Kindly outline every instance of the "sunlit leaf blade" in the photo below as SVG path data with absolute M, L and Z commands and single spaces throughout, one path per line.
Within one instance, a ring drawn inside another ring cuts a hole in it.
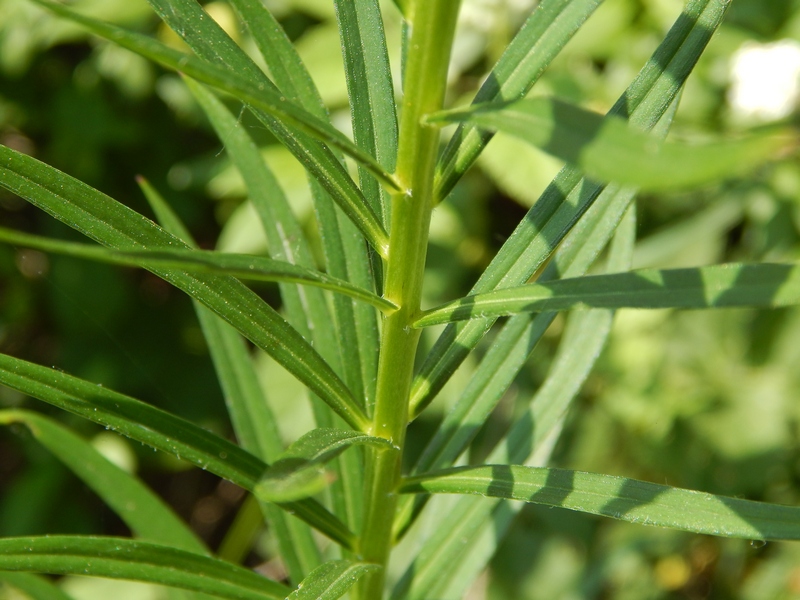
M 751 135 L 742 139 L 701 144 L 663 142 L 640 130 L 633 129 L 622 119 L 613 115 L 606 117 L 553 98 L 533 98 L 505 104 L 477 105 L 468 108 L 443 111 L 430 116 L 427 121 L 434 123 L 466 122 L 481 128 L 513 135 L 567 162 L 578 166 L 588 176 L 596 180 L 633 185 L 644 191 L 662 191 L 688 188 L 744 174 L 768 160 L 786 152 L 797 145 L 797 136 L 786 130 L 775 130 Z
M 136 478 L 110 462 L 90 444 L 58 423 L 42 415 L 24 410 L 0 410 L 0 424 L 20 423 L 25 425 L 36 439 L 88 485 L 126 524 L 136 536 L 143 539 L 202 554 L 207 553 L 207 549 L 186 524 L 182 522 L 162 500 Z
M 357 145 L 372 155 L 389 170 L 393 170 L 396 160 L 398 128 L 393 86 L 379 1 L 375 0 L 336 0 L 335 5 L 341 40 L 351 108 L 351 118 L 354 139 Z M 388 198 L 377 184 L 362 171 L 359 179 L 363 193 L 376 211 L 383 215 L 383 223 L 388 228 L 389 209 Z
M 381 568 L 377 565 L 362 563 L 356 563 L 344 560 L 326 562 L 313 571 L 302 583 L 298 588 L 289 595 L 286 600 L 335 600 L 343 596 L 362 576 Z
M 376 161 L 331 126 L 290 102 L 273 87 L 260 81 L 257 85 L 235 71 L 175 50 L 153 39 L 81 15 L 49 0 L 33 0 L 59 15 L 79 23 L 93 33 L 118 44 L 140 55 L 234 96 L 280 123 L 284 123 L 303 133 L 340 149 L 360 162 L 367 161 L 372 173 L 392 189 L 398 189 L 393 177 L 377 165 Z M 381 255 L 385 255 L 388 242 L 388 237 L 377 217 L 365 202 L 345 171 L 332 165 L 337 162 L 323 146 L 313 148 L 285 130 L 285 142 L 293 151 L 302 155 L 306 167 L 324 173 L 320 178 L 348 215 Z
M 493 450 L 487 460 L 495 463 L 546 464 L 568 409 L 600 354 L 611 328 L 612 313 L 606 309 L 571 314 L 551 369 L 524 412 L 516 417 L 508 433 Z M 419 554 L 397 585 L 393 598 L 423 599 L 432 595 L 459 597 L 490 560 L 520 507 L 500 500 L 487 501 L 476 497 L 463 497 L 451 509 L 438 530 L 423 544 Z M 468 385 L 415 467 L 414 474 L 450 466 L 472 438 L 527 360 L 543 332 L 555 317 L 555 313 L 541 313 L 535 316 L 525 314 L 512 317 L 502 329 Z M 614 185 L 608 187 L 566 239 L 543 275 L 549 277 L 561 273 L 569 275 L 585 271 L 605 246 L 612 232 L 617 229 L 609 256 L 608 269 L 614 271 L 629 268 L 635 237 L 635 221 L 631 215 L 617 227 L 633 196 L 629 189 L 618 190 Z M 399 535 L 425 503 L 426 495 L 400 497 L 395 530 Z M 670 118 L 658 125 L 665 135 Z
M 0 354 L 0 383 L 6 386 L 105 426 L 117 432 L 205 469 L 246 489 L 252 491 L 268 465 L 249 453 L 228 441 L 176 416 L 124 395 L 55 370 Z M 304 501 L 284 506 L 332 539 L 348 547 L 352 544 L 352 535 L 343 524 L 316 502 Z
M 332 482 L 330 474 L 323 469 L 324 465 L 334 459 L 348 448 L 355 445 L 367 445 L 380 448 L 392 449 L 392 444 L 387 440 L 351 431 L 329 428 L 320 428 L 311 431 L 292 444 L 264 474 L 255 489 L 256 496 L 263 500 L 274 502 L 286 502 L 298 500 L 318 493 Z
M 181 289 L 213 310 L 280 363 L 326 402 L 354 428 L 364 430 L 369 423 L 347 388 L 311 345 L 276 312 L 240 282 L 230 277 L 189 273 L 168 269 L 150 269 L 157 275 Z M 0 186 L 4 187 L 91 238 L 116 250 L 163 249 L 187 249 L 185 244 L 144 217 L 89 186 L 47 165 L 4 146 L 0 146 Z
M 568 166 L 564 168 L 545 191 L 497 254 L 471 291 L 475 294 L 524 284 L 544 263 L 555 250 L 568 231 L 601 194 L 604 186 L 585 179 L 577 168 Z M 691 0 L 666 37 L 636 78 L 609 113 L 625 116 L 633 126 L 646 130 L 651 130 L 667 111 L 723 17 L 730 3 L 725 0 Z M 468 322 L 448 325 L 425 360 L 412 386 L 411 404 L 416 413 L 428 404 L 493 323 L 493 319 L 476 319 Z
M 119 251 L 78 243 L 66 242 L 0 228 L 0 241 L 45 251 L 119 265 L 158 269 L 165 268 L 197 273 L 208 273 L 229 276 L 244 280 L 300 283 L 334 291 L 368 303 L 384 311 L 396 310 L 396 305 L 362 288 L 323 273 L 289 263 L 260 256 L 244 255 L 187 249 L 175 250 L 141 250 Z
M 606 516 L 635 523 L 659 526 L 712 535 L 763 540 L 800 540 L 800 508 L 733 498 L 608 475 L 548 468 L 507 465 L 490 465 L 479 467 L 459 467 L 408 479 L 399 487 L 402 493 L 443 493 L 472 494 L 518 500 Z
M 193 302 L 220 383 L 237 440 L 244 449 L 269 463 L 275 460 L 284 451 L 277 423 L 260 383 L 253 361 L 241 335 L 227 323 L 197 301 Z M 291 581 L 297 584 L 312 570 L 322 562 L 310 528 L 307 524 L 290 516 L 274 504 L 258 502 L 276 538 Z M 190 233 L 160 194 L 141 177 L 139 183 L 159 221 L 168 231 L 192 246 L 197 247 Z M 233 527 L 241 522 L 238 515 Z M 220 556 L 225 548 L 224 541 L 220 549 Z M 230 529 L 228 535 L 236 535 Z
M 74 600 L 73 598 L 61 590 L 58 586 L 41 576 L 22 572 L 0 571 L 0 597 L 6 597 L 2 595 L 4 583 L 20 591 L 32 600 Z M 10 597 L 14 598 L 13 593 Z
M 233 600 L 284 600 L 292 590 L 246 569 L 221 560 L 157 544 L 121 538 L 102 538 L 75 536 L 49 536 L 45 537 L 11 538 L 0 539 L 0 569 L 57 574 L 76 574 L 155 583 L 209 594 Z
M 593 308 L 639 308 L 644 309 L 667 308 L 690 309 L 734 307 L 770 308 L 800 304 L 800 267 L 793 264 L 757 264 L 727 264 L 696 268 L 662 270 L 646 269 L 623 273 L 590 276 L 522 286 L 466 297 L 425 312 L 414 324 L 419 327 L 475 318 L 494 317 L 526 312 L 553 311 Z
M 525 96 L 556 56 L 603 0 L 542 0 L 512 41 L 476 95 L 473 104 L 516 100 Z M 437 166 L 436 197 L 442 199 L 448 195 L 463 174 L 474 162 L 493 135 L 490 131 L 481 131 L 467 124 L 461 124 L 450 140 Z

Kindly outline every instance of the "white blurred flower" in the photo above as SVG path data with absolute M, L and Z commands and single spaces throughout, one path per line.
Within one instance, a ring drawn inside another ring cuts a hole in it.
M 785 39 L 773 43 L 763 44 L 747 41 L 734 54 L 731 59 L 731 86 L 728 93 L 728 102 L 734 115 L 745 120 L 768 121 L 781 119 L 791 114 L 797 105 L 800 98 L 800 43 L 793 40 Z

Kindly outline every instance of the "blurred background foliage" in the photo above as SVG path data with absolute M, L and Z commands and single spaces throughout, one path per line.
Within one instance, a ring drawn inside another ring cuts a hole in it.
M 758 500 L 800 505 L 800 345 L 800 311 L 620 311 L 608 346 L 576 403 L 554 457 L 557 466 L 610 473 Z M 165 194 L 203 246 L 245 252 L 265 252 L 264 240 L 239 178 L 179 79 L 123 50 L 89 37 L 22 0 L 0 0 L 0 142 L 50 163 L 149 215 L 133 177 L 141 173 Z M 165 408 L 225 435 L 231 435 L 220 392 L 189 300 L 152 275 L 0 245 L 0 351 L 65 370 Z M 556 509 L 525 508 L 488 570 L 475 585 L 469 598 L 571 599 L 730 598 L 749 600 L 800 598 L 800 545 L 711 538 L 602 520 Z M 794 160 L 771 164 L 745 178 L 682 194 L 640 197 L 636 266 L 693 266 L 729 261 L 796 261 L 800 236 L 800 172 Z M 672 135 L 686 139 L 732 133 L 773 120 L 795 120 L 800 68 L 800 0 L 734 0 L 726 23 L 712 42 L 684 92 Z M 464 293 L 560 167 L 559 162 L 509 138 L 498 136 L 473 170 L 433 214 L 426 305 Z M 637 72 L 682 8 L 681 0 L 607 0 L 537 84 L 534 94 L 555 94 L 600 111 L 607 110 Z M 127 534 L 125 527 L 82 484 L 20 429 L 0 429 L 0 536 L 64 532 Z M 116 460 L 138 472 L 217 548 L 243 499 L 238 489 L 65 414 L 57 414 Z M 450 104 L 467 102 L 535 2 L 531 0 L 465 0 L 451 74 Z M 266 0 L 306 60 L 338 127 L 349 129 L 346 91 L 332 4 L 329 0 Z M 564 322 L 559 317 L 474 444 L 469 459 L 480 460 L 546 375 Z M 313 238 L 314 218 L 303 170 L 253 119 L 241 114 Z M 259 357 L 264 383 L 289 442 L 311 426 L 301 387 L 266 357 Z M 78 0 L 74 3 L 92 14 L 180 45 L 177 38 L 156 21 L 144 0 Z M 78 235 L 8 193 L 0 191 L 0 222 L 6 226 L 72 240 Z M 432 408 L 412 428 L 410 449 L 419 449 L 463 384 L 481 351 L 461 368 Z M 767 49 L 781 47 L 754 71 L 786 82 L 780 91 L 765 89 L 767 107 L 748 104 L 745 92 L 765 85 L 737 79 L 737 66 Z M 225 3 L 214 1 L 205 8 L 248 50 L 254 47 Z M 109 598 L 104 582 L 71 578 L 63 583 L 76 599 Z M 393 6 L 386 4 L 387 27 L 394 64 L 399 67 L 399 24 Z M 271 565 L 274 545 L 265 531 L 247 560 Z M 0 388 L 0 408 L 25 405 L 44 413 L 52 409 Z M 151 587 L 125 584 L 114 597 L 153 598 Z M 258 288 L 276 307 L 281 303 L 275 287 Z M 425 332 L 423 349 L 434 341 L 436 331 Z

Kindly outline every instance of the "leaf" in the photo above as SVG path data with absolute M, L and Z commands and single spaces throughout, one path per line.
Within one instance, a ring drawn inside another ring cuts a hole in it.
M 50 0 L 32 0 L 59 15 L 76 22 L 98 35 L 162 65 L 230 94 L 281 123 L 285 123 L 301 132 L 339 148 L 359 162 L 366 161 L 371 171 L 384 183 L 392 189 L 400 189 L 392 175 L 385 172 L 372 157 L 362 151 L 343 135 L 329 125 L 290 102 L 275 89 L 261 80 L 257 85 L 235 71 L 175 50 L 153 39 L 78 14 Z M 306 145 L 290 132 L 285 132 L 284 141 L 292 151 L 303 155 L 305 167 L 324 173 L 320 179 L 382 257 L 387 251 L 388 237 L 376 216 L 361 198 L 358 191 L 344 170 L 333 171 L 335 161 L 326 156 L 326 148 Z
M 43 577 L 27 573 L 6 571 L 0 571 L 0 584 L 3 582 L 20 591 L 32 600 L 75 600 L 64 592 L 60 588 Z M 2 592 L 4 586 L 0 585 L 0 593 Z
M 200 554 L 208 554 L 207 549 L 186 524 L 182 522 L 162 500 L 136 478 L 110 462 L 90 444 L 51 419 L 33 412 L 22 410 L 2 410 L 0 414 L 0 424 L 22 423 L 29 429 L 35 438 L 99 495 L 138 537 Z
M 292 590 L 251 571 L 224 561 L 157 544 L 120 538 L 105 538 L 74 536 L 49 536 L 45 537 L 10 538 L 0 539 L 0 569 L 58 574 L 86 575 L 155 583 L 209 594 L 233 600 L 262 600 L 269 599 L 284 600 Z
M 608 475 L 551 468 L 507 465 L 488 465 L 479 467 L 457 467 L 406 479 L 400 486 L 400 493 L 447 493 L 472 494 L 518 500 L 606 516 L 635 523 L 659 526 L 712 535 L 762 540 L 800 540 L 800 508 L 739 499 Z
M 634 185 L 645 191 L 661 191 L 689 188 L 745 173 L 766 161 L 797 146 L 797 135 L 785 129 L 768 131 L 736 140 L 695 145 L 661 141 L 642 131 L 632 128 L 622 119 L 613 115 L 606 117 L 553 98 L 536 98 L 504 104 L 476 105 L 468 108 L 442 111 L 429 116 L 427 120 L 432 123 L 466 122 L 485 129 L 504 132 L 519 138 L 563 160 L 576 165 L 590 178 L 600 181 Z
M 263 500 L 274 502 L 285 502 L 298 500 L 318 493 L 331 483 L 330 476 L 322 467 L 350 447 L 356 445 L 368 445 L 378 448 L 390 449 L 395 447 L 387 440 L 341 429 L 320 428 L 311 431 L 292 444 L 264 474 L 255 489 L 256 496 Z
M 155 274 L 181 289 L 213 310 L 275 359 L 324 400 L 354 428 L 366 431 L 369 422 L 347 388 L 311 345 L 278 314 L 250 290 L 233 278 L 206 274 L 194 274 L 168 269 L 151 269 Z M 0 186 L 4 187 L 91 238 L 116 250 L 163 249 L 187 249 L 185 244 L 142 216 L 91 187 L 32 158 L 0 145 Z
M 133 439 L 192 463 L 248 490 L 252 491 L 268 465 L 230 442 L 171 414 L 129 397 L 57 371 L 29 363 L 0 353 L 0 383 L 48 403 L 103 425 Z M 341 522 L 313 500 L 287 504 L 285 507 L 332 539 L 347 547 L 352 546 L 353 536 Z
M 603 0 L 542 0 L 528 18 L 484 82 L 474 99 L 473 104 L 493 103 L 519 99 L 525 96 L 557 55 Z M 467 123 L 460 125 L 449 142 L 437 165 L 436 186 L 436 197 L 442 199 L 447 196 L 464 173 L 475 161 L 493 135 L 487 131 L 481 131 Z
M 467 319 L 502 316 L 526 312 L 552 311 L 593 308 L 680 308 L 685 309 L 739 307 L 770 308 L 800 304 L 800 266 L 789 264 L 756 264 L 727 264 L 695 268 L 659 270 L 646 269 L 623 273 L 589 276 L 505 289 L 466 297 L 425 312 L 413 325 L 420 327 Z
M 286 600 L 335 600 L 341 597 L 362 577 L 367 574 L 382 569 L 378 565 L 363 563 L 358 563 L 345 560 L 337 560 L 324 563 L 317 568 L 288 596 Z
M 604 187 L 584 178 L 577 168 L 568 166 L 561 171 L 501 248 L 472 290 L 472 295 L 497 289 L 522 285 L 545 263 L 575 223 L 598 198 Z M 649 131 L 660 120 L 674 100 L 712 35 L 719 25 L 729 5 L 726 0 L 691 0 L 664 40 L 609 113 L 627 117 L 633 126 Z M 418 413 L 432 400 L 457 367 L 493 324 L 493 319 L 477 319 L 464 323 L 452 324 L 447 326 L 424 361 L 412 385 L 411 404 Z
M 373 156 L 389 170 L 393 170 L 396 162 L 398 127 L 391 72 L 379 2 L 375 0 L 335 0 L 336 13 L 342 46 L 351 108 L 351 119 L 355 143 Z M 388 198 L 374 180 L 366 176 L 366 171 L 361 169 L 359 179 L 363 193 L 375 211 L 383 216 L 383 224 L 388 228 L 390 209 Z
M 157 269 L 172 269 L 195 273 L 206 273 L 229 276 L 245 280 L 301 283 L 327 289 L 363 301 L 384 311 L 393 311 L 397 309 L 396 305 L 362 288 L 323 273 L 285 262 L 258 256 L 185 249 L 177 250 L 143 250 L 117 251 L 85 244 L 66 242 L 18 232 L 0 227 L 0 241 L 45 251 L 119 265 Z
M 220 318 L 195 300 L 195 309 L 221 385 L 232 424 L 238 441 L 244 449 L 268 462 L 275 460 L 283 451 L 276 419 L 270 408 L 258 378 L 253 361 L 240 334 Z M 292 582 L 299 583 L 307 573 L 320 564 L 321 559 L 310 528 L 307 524 L 287 514 L 274 504 L 259 502 L 260 508 L 272 528 Z M 195 247 L 190 234 L 162 197 L 141 177 L 139 183 L 158 219 L 173 234 Z

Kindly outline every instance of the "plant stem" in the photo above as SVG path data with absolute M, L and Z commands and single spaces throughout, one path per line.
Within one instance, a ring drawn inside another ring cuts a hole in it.
M 372 434 L 390 440 L 396 448 L 368 452 L 366 513 L 359 554 L 363 560 L 386 566 L 392 545 L 392 526 L 396 505 L 395 491 L 399 480 L 402 454 L 408 420 L 408 402 L 419 332 L 410 326 L 419 312 L 431 212 L 434 205 L 434 176 L 439 137 L 439 129 L 421 124 L 423 116 L 441 109 L 446 88 L 448 64 L 459 4 L 459 0 L 417 0 L 412 6 L 409 18 L 412 30 L 408 51 L 400 129 L 396 177 L 407 191 L 392 195 L 390 246 L 386 267 L 385 296 L 400 308 L 384 319 Z M 385 569 L 370 577 L 356 590 L 359 600 L 376 600 L 382 597 Z

